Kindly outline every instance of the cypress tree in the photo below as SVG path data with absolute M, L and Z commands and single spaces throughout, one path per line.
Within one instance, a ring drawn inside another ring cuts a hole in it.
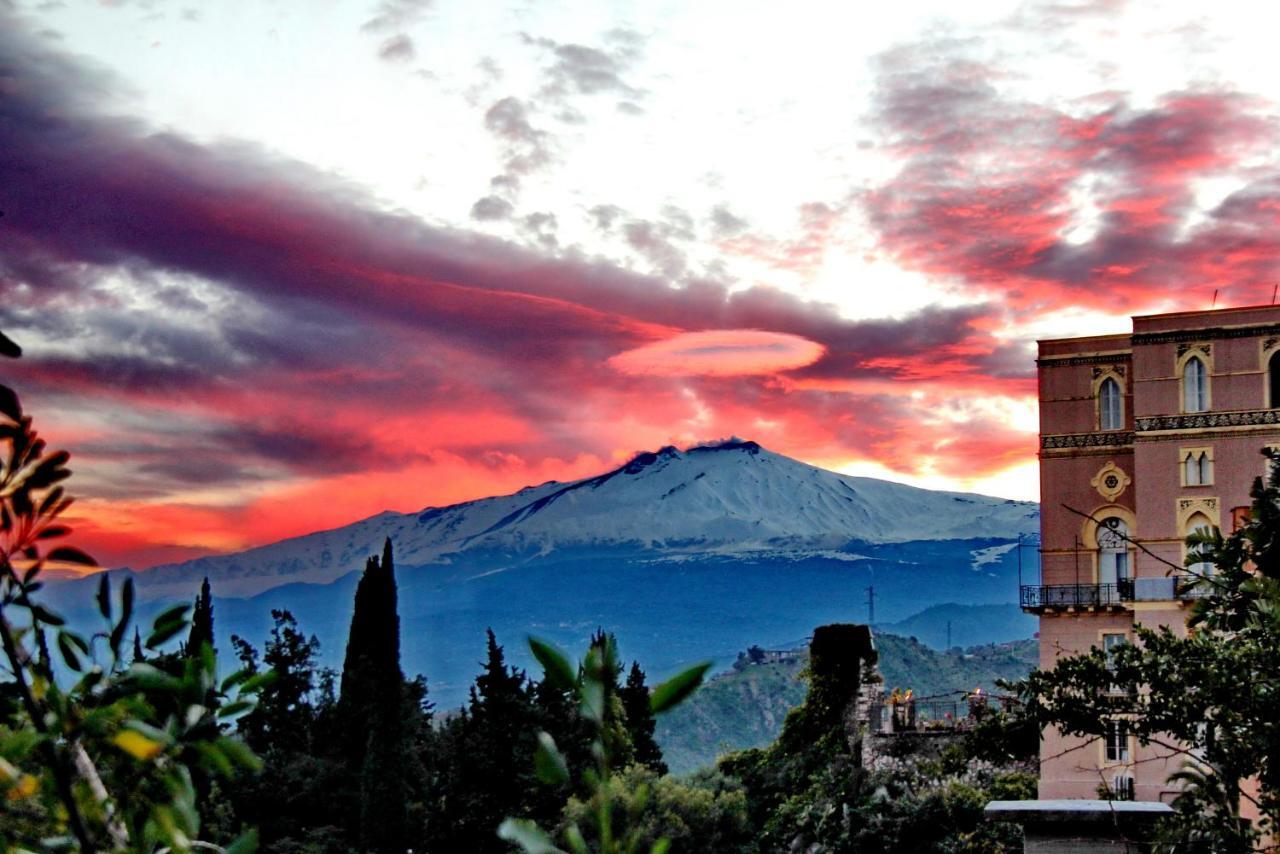
M 397 595 L 391 541 L 386 539 L 381 560 L 370 556 L 357 588 L 341 683 L 338 716 L 350 770 L 360 779 L 359 836 L 365 851 L 402 851 L 405 847 L 405 805 L 403 676 L 399 665 L 399 627 Z
M 618 691 L 626 717 L 626 725 L 633 747 L 635 762 L 648 767 L 660 775 L 666 774 L 668 770 L 661 751 L 654 737 L 656 720 L 650 707 L 650 692 L 645 680 L 645 674 L 637 663 L 633 662 L 625 685 Z
M 203 581 L 200 593 L 196 598 L 192 616 L 189 634 L 184 650 L 187 657 L 194 657 L 200 654 L 201 645 L 207 643 L 212 649 L 214 645 L 213 614 L 210 581 L 206 576 Z

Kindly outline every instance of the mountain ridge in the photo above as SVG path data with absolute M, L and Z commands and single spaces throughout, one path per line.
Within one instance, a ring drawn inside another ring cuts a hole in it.
M 855 544 L 966 538 L 981 532 L 1007 538 L 1038 527 L 1038 509 L 1034 503 L 963 493 L 929 490 L 897 483 L 836 473 L 769 451 L 754 441 L 735 438 L 681 449 L 670 445 L 637 454 L 624 464 L 595 476 L 564 482 L 553 480 L 506 494 L 406 513 L 385 511 L 347 525 L 303 535 L 233 553 L 162 565 L 137 573 L 140 585 L 152 595 L 184 594 L 193 579 L 209 576 L 224 595 L 252 595 L 289 582 L 329 583 L 362 566 L 366 556 L 379 550 L 384 537 L 393 539 L 398 565 L 445 573 L 462 565 L 481 571 L 512 566 L 556 552 L 587 550 L 674 555 L 786 550 L 844 550 Z

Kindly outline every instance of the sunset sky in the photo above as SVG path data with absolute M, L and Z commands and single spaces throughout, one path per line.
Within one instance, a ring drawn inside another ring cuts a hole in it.
M 1036 499 L 1034 340 L 1128 330 L 1130 313 L 1219 306 L 1269 302 L 1280 274 L 1280 52 L 1257 4 L 1112 2 L 673 3 L 246 0 L 242 2 L 0 2 L 0 327 L 26 348 L 25 359 L 0 366 L 51 443 L 72 451 L 78 539 L 105 564 L 141 567 L 337 526 L 386 509 L 408 511 L 596 473 L 640 451 L 737 435 L 826 468 L 935 487 Z

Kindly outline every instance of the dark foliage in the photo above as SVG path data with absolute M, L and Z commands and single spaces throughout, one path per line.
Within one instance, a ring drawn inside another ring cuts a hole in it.
M 645 681 L 645 674 L 637 662 L 633 662 L 626 683 L 619 691 L 628 734 L 632 744 L 635 762 L 646 767 L 660 775 L 666 774 L 668 769 L 654 736 L 656 721 L 650 707 L 650 693 Z
M 203 581 L 201 590 L 195 601 L 191 617 L 190 631 L 184 649 L 184 654 L 188 656 L 198 655 L 202 645 L 214 646 L 213 606 L 209 580 L 206 576 Z

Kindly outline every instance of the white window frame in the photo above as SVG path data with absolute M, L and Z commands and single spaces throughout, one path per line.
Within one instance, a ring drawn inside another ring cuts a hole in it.
M 1187 413 L 1196 413 L 1209 411 L 1209 376 L 1208 367 L 1203 356 L 1197 354 L 1189 357 L 1182 365 L 1182 373 L 1183 411 Z
M 1131 734 L 1128 720 L 1121 718 L 1107 720 L 1106 725 L 1106 732 L 1104 736 L 1104 758 L 1108 764 L 1127 764 L 1131 762 Z
M 1182 486 L 1204 486 L 1213 485 L 1214 480 L 1213 463 L 1213 449 L 1209 447 L 1180 448 L 1180 462 Z
M 1184 539 L 1195 531 L 1201 531 L 1205 533 L 1211 533 L 1214 527 L 1212 522 L 1205 514 L 1198 512 L 1189 517 L 1185 525 Z M 1214 573 L 1215 568 L 1213 562 L 1206 560 L 1199 560 L 1186 565 L 1188 572 L 1205 577 L 1211 577 Z M 1189 545 L 1185 549 L 1187 558 L 1197 556 Z M 1206 521 L 1196 524 L 1197 517 Z
M 1097 559 L 1098 563 L 1098 584 L 1116 584 L 1133 578 L 1133 569 L 1129 546 L 1129 539 L 1132 535 L 1125 520 L 1117 516 L 1110 516 L 1102 520 L 1095 535 L 1098 543 Z M 1116 525 L 1110 524 L 1114 520 Z
M 1114 377 L 1108 376 L 1100 383 L 1098 393 L 1099 417 L 1099 427 L 1101 431 L 1121 430 L 1124 425 L 1123 398 L 1123 391 L 1119 383 Z

